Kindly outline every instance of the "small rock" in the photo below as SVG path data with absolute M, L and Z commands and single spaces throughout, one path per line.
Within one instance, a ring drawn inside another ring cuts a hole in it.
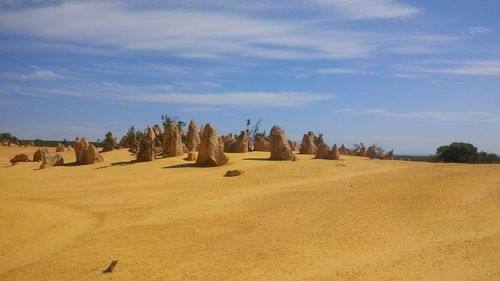
M 48 168 L 55 166 L 61 166 L 64 164 L 64 160 L 62 156 L 58 154 L 52 156 L 48 155 L 45 156 L 41 165 L 39 169 L 43 169 Z
M 17 155 L 9 161 L 13 164 L 17 163 L 18 162 L 28 162 L 30 161 L 27 155 L 25 154 L 19 154 Z
M 230 177 L 239 176 L 243 174 L 244 172 L 245 171 L 241 170 L 237 169 L 239 170 L 228 170 L 225 175 L 225 177 Z

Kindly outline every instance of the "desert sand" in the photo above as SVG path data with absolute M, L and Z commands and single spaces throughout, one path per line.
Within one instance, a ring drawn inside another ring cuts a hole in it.
M 0 280 L 441 280 L 500 280 L 500 165 L 441 164 L 394 161 L 370 160 L 366 158 L 344 156 L 338 161 L 312 159 L 314 155 L 297 155 L 297 161 L 268 161 L 269 152 L 230 153 L 228 165 L 212 168 L 196 168 L 182 156 L 141 163 L 129 163 L 134 158 L 126 149 L 104 153 L 104 162 L 95 165 L 73 166 L 74 152 L 63 152 L 66 165 L 38 171 L 39 163 L 20 163 L 13 166 L 7 161 L 17 153 L 26 152 L 31 157 L 35 149 L 0 147 Z M 222 177 L 229 169 L 241 169 L 246 172 L 238 177 Z M 113 273 L 102 273 L 113 259 L 119 261 Z

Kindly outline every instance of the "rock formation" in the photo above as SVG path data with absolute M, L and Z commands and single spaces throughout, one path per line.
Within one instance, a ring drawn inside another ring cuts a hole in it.
M 295 160 L 295 156 L 292 152 L 291 148 L 283 130 L 277 126 L 273 126 L 270 133 L 269 138 L 271 156 L 270 157 L 271 160 Z
M 302 142 L 300 148 L 300 153 L 303 154 L 316 154 L 317 150 L 317 147 L 315 143 L 314 144 L 315 137 L 314 133 L 310 131 L 306 134 L 304 134 Z
M 336 144 L 334 144 L 330 152 L 329 151 L 329 156 L 328 158 L 332 160 L 339 160 L 340 158 L 340 154 L 339 149 L 338 149 Z
M 121 139 L 119 143 L 119 147 L 122 148 L 130 148 L 130 144 L 129 146 L 127 135 L 124 135 Z
M 30 161 L 27 155 L 25 154 L 17 154 L 19 155 L 14 155 L 16 156 L 9 161 L 13 164 L 20 162 L 30 162 Z
M 62 156 L 58 154 L 56 154 L 52 156 L 51 155 L 47 155 L 45 156 L 41 165 L 39 168 L 39 169 L 43 169 L 48 168 L 55 166 L 61 166 L 64 164 L 64 160 Z
M 256 135 L 255 140 L 254 147 L 254 151 L 270 151 L 270 145 L 268 140 L 262 136 L 260 135 Z
M 321 143 L 317 148 L 317 150 L 316 154 L 315 159 L 329 159 L 330 149 L 330 148 L 327 144 L 323 143 Z
M 103 161 L 103 157 L 100 154 L 97 149 L 94 145 L 89 143 L 87 139 L 84 136 L 81 140 L 77 137 L 75 140 L 75 144 L 74 147 L 76 158 L 76 162 L 78 165 L 82 165 L 98 163 Z
M 163 142 L 163 157 L 171 157 L 178 156 L 183 154 L 183 146 L 180 129 L 172 122 L 167 124 L 164 132 L 163 139 L 162 144 Z
M 216 130 L 210 124 L 206 124 L 203 129 L 201 136 L 201 140 L 199 152 L 196 161 L 196 166 L 220 166 L 228 163 L 228 159 L 224 152 L 224 145 L 222 141 L 217 134 Z
M 137 161 L 140 162 L 153 161 L 155 158 L 155 150 L 156 134 L 152 128 L 148 128 L 146 132 L 145 133 L 144 138 L 140 140 L 139 144 L 139 148 L 137 154 Z
M 198 151 L 199 149 L 200 142 L 201 142 L 199 134 L 197 130 L 197 126 L 195 120 L 191 120 L 188 127 L 188 132 L 186 138 L 186 143 L 188 151 L 192 152 L 194 151 Z
M 43 160 L 45 157 L 47 153 L 48 155 L 48 150 L 45 148 L 40 148 L 34 153 L 33 157 L 33 161 L 36 162 L 44 161 Z
M 224 152 L 230 152 L 231 150 L 232 145 L 236 142 L 236 140 L 230 132 L 228 135 L 223 135 L 222 138 L 221 138 L 224 145 Z
M 293 152 L 294 151 L 299 151 L 300 149 L 297 143 L 297 142 L 290 140 L 288 140 L 290 146 Z
M 56 152 L 64 152 L 64 146 L 60 143 L 59 143 L 56 148 Z
M 160 125 L 156 124 L 155 124 L 152 129 L 153 129 L 155 140 L 155 146 L 161 146 L 162 136 L 163 138 Z M 159 145 L 158 143 L 159 140 Z
M 196 153 L 197 152 L 191 151 L 187 153 L 189 154 L 188 155 L 186 160 L 189 161 L 195 161 L 196 159 Z
M 241 133 L 230 146 L 228 152 L 239 153 L 244 153 L 248 152 L 249 140 L 248 134 L 246 131 L 242 131 Z

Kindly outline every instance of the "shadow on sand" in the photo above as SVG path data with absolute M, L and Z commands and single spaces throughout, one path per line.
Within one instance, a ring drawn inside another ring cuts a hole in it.
M 194 164 L 196 163 L 185 163 L 183 164 L 178 164 L 170 166 L 163 167 L 162 169 L 168 169 L 185 168 L 190 168 L 199 167 Z
M 268 157 L 264 158 L 242 158 L 242 160 L 246 160 L 257 161 L 270 161 L 272 160 Z
M 110 163 L 110 165 L 96 168 L 94 169 L 102 169 L 111 167 L 116 166 L 126 166 L 134 164 L 139 162 L 136 160 L 131 160 L 129 161 L 125 161 Z M 72 162 L 71 164 L 73 164 Z

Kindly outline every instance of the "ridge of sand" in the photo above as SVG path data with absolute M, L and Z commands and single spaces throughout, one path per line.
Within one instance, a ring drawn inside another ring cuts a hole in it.
M 133 157 L 125 150 L 104 153 L 104 163 L 85 166 L 66 166 L 37 171 L 39 163 L 23 163 L 11 167 L 5 161 L 23 148 L 0 148 L 0 246 L 8 245 L 0 251 L 0 280 L 320 280 L 500 280 L 500 188 L 500 165 L 473 165 L 420 163 L 401 161 L 383 161 L 344 156 L 342 161 L 316 160 L 306 155 L 298 155 L 298 161 L 277 162 L 265 160 L 267 153 L 228 154 L 230 161 L 227 166 L 211 168 L 196 168 L 179 156 L 147 163 L 129 163 Z M 116 271 L 109 275 L 101 273 L 113 258 L 119 260 Z M 222 177 L 228 169 L 243 169 L 246 174 L 233 178 Z M 73 153 L 63 153 L 66 162 L 74 161 Z

